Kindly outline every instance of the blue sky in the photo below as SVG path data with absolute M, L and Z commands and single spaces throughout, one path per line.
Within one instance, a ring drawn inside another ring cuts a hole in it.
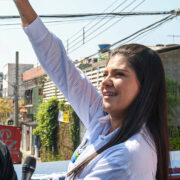
M 83 21 L 76 23 L 71 22 L 67 23 L 56 23 L 46 24 L 49 30 L 61 38 L 65 45 L 66 46 L 67 39 L 71 37 L 74 33 L 79 32 L 82 34 L 82 29 L 85 25 L 85 29 L 87 29 L 92 26 L 91 31 L 89 29 L 89 35 L 85 31 L 85 35 L 90 38 L 94 27 L 94 35 L 99 32 L 101 34 L 85 44 L 75 51 L 69 54 L 69 55 L 72 60 L 79 59 L 79 60 L 98 51 L 98 44 L 105 43 L 112 44 L 117 41 L 150 24 L 166 16 L 160 15 L 162 16 L 143 16 L 139 17 L 135 16 L 130 17 L 126 17 L 120 20 L 117 17 L 112 19 L 88 21 Z M 7 63 L 15 63 L 15 51 L 19 51 L 20 55 L 20 63 L 32 63 L 38 66 L 38 62 L 36 57 L 29 42 L 20 25 L 12 26 L 2 26 L 1 24 L 17 23 L 21 20 L 0 20 L 0 71 L 2 71 L 3 66 Z M 52 0 L 30 0 L 31 4 L 38 14 L 66 14 L 89 13 L 101 13 L 114 2 L 114 5 L 105 12 L 110 12 L 118 6 L 124 0 Z M 147 45 L 166 44 L 173 43 L 173 38 L 167 35 L 180 35 L 180 16 L 179 16 L 171 21 L 164 24 L 155 30 L 151 31 L 145 35 L 131 42 L 141 43 Z M 124 12 L 130 11 L 141 2 L 143 3 L 133 11 L 167 11 L 180 8 L 180 0 L 127 0 L 122 6 L 117 9 L 118 12 L 125 8 Z M 12 0 L 0 0 L 0 15 L 18 15 L 18 12 Z M 174 43 L 180 44 L 180 37 L 175 39 Z M 50 19 L 43 19 L 43 21 L 50 21 Z M 89 39 L 85 37 L 85 41 Z M 114 23 L 116 25 L 110 25 Z

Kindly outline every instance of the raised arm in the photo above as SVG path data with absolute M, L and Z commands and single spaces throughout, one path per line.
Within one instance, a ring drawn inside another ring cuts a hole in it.
M 43 68 L 57 87 L 60 90 L 76 112 L 77 114 L 83 122 L 88 130 L 90 123 L 93 124 L 92 118 L 96 112 L 96 110 L 101 106 L 97 106 L 101 103 L 101 98 L 100 94 L 94 86 L 90 82 L 81 70 L 77 69 L 67 55 L 64 47 L 60 39 L 50 32 L 45 26 L 35 12 L 28 1 L 29 0 L 14 0 L 15 3 L 20 13 L 24 30 L 26 33 Z
M 34 11 L 28 0 L 14 0 L 14 2 L 16 5 L 18 10 L 21 17 L 22 22 L 22 26 L 25 27 L 32 23 L 36 18 L 37 16 L 36 12 Z

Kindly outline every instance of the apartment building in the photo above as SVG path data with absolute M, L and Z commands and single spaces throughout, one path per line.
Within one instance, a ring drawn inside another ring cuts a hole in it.
M 10 63 L 6 64 L 3 68 L 3 97 L 13 98 L 14 96 L 14 86 L 16 81 L 15 72 L 16 64 L 12 63 Z M 29 69 L 33 68 L 33 64 L 19 64 L 19 73 L 18 77 L 19 87 L 19 97 L 23 97 L 24 93 L 24 88 L 22 80 L 22 76 L 23 72 L 27 71 Z

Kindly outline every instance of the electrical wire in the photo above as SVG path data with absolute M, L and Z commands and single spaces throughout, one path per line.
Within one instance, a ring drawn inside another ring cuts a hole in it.
M 68 43 L 67 46 L 68 46 L 70 42 L 71 48 L 73 45 L 73 47 L 77 44 L 82 41 L 81 36 L 82 38 L 82 34 L 79 35 L 79 36 L 75 38 L 76 37 L 73 37 L 69 40 L 68 38 L 67 42 Z M 106 15 L 102 20 L 98 21 L 94 24 L 90 23 L 92 24 L 87 30 L 86 28 L 86 33 L 90 31 L 90 30 L 94 28 L 102 22 L 103 22 L 104 19 L 108 17 L 108 15 Z M 116 10 L 123 5 L 126 1 L 127 0 L 124 0 L 124 1 L 114 8 L 111 12 L 115 11 Z M 83 28 L 83 32 L 84 34 L 85 27 L 88 27 L 86 26 L 84 26 Z M 67 47 L 67 53 L 69 48 L 70 47 Z M 107 21 L 108 23 L 110 19 L 108 19 Z M 74 42 L 79 41 L 76 43 Z M 72 44 L 75 43 L 75 45 Z M 80 30 L 79 32 L 81 32 Z
M 43 23 L 47 24 L 60 23 L 60 25 L 65 24 L 69 24 L 69 22 L 77 23 L 81 23 L 83 21 L 87 21 L 93 19 L 91 18 L 86 18 L 88 19 L 82 18 L 84 19 L 76 19 L 62 20 L 47 21 L 43 21 Z M 21 23 L 8 23 L 4 24 L 0 24 L 0 26 L 12 26 L 21 25 Z M 103 17 L 98 17 L 100 19 Z
M 153 29 L 154 29 L 168 21 L 171 20 L 176 17 L 175 15 L 171 15 L 169 16 L 168 16 L 158 21 L 157 21 L 154 23 L 145 27 L 146 28 L 143 28 L 128 36 L 116 42 L 109 46 L 109 48 L 110 48 L 130 38 L 136 35 L 136 38 L 142 34 Z M 89 58 L 94 56 L 98 54 L 98 52 L 95 53 L 85 58 Z M 133 40 L 132 38 L 131 40 Z M 139 33 L 141 34 L 138 34 Z
M 101 31 L 97 34 L 85 42 L 87 43 L 98 36 L 102 33 L 108 30 L 112 27 L 118 23 L 125 17 L 127 16 L 124 16 L 122 17 L 108 26 L 107 28 L 106 26 L 106 29 Z M 143 3 L 144 3 L 145 0 L 142 1 L 138 4 L 132 9 L 130 10 L 132 11 L 136 9 L 138 7 Z M 80 45 L 69 52 L 70 53 L 74 52 L 76 50 L 82 46 L 82 44 Z M 123 10 L 133 4 L 132 2 L 129 6 L 129 3 L 128 6 L 126 6 Z M 100 27 L 96 29 L 96 30 L 100 29 Z M 106 23 L 102 24 L 105 25 L 106 25 Z M 91 32 L 93 33 L 96 31 Z M 92 35 L 91 33 L 90 36 Z
M 90 28 L 86 30 L 86 38 L 88 38 L 88 36 L 92 36 L 93 34 L 94 33 L 100 29 L 103 29 L 101 28 L 109 23 L 114 19 L 112 18 L 111 18 L 106 21 L 105 22 L 101 21 L 103 24 L 99 23 L 94 24 L 98 26 L 99 27 L 93 26 Z M 71 46 L 72 47 L 73 45 L 73 50 L 72 50 L 68 53 L 71 53 L 76 50 L 84 44 L 81 43 L 82 39 L 79 40 L 79 41 L 74 44 L 72 44 L 73 43 L 76 41 L 74 39 L 74 42 L 71 42 Z M 123 11 L 133 4 L 134 2 L 135 4 L 136 0 L 134 0 L 132 1 L 122 9 L 120 10 Z M 95 28 L 92 32 L 88 33 L 87 32 L 92 29 Z M 119 5 L 123 5 L 126 1 L 127 2 L 126 0 L 124 1 Z M 77 47 L 76 46 L 76 45 L 80 44 L 79 43 L 81 44 Z M 86 42 L 87 44 L 87 41 Z
M 61 20 L 57 20 L 51 21 L 53 20 L 49 21 L 42 21 L 46 24 L 56 25 L 69 24 L 69 22 L 77 23 L 81 23 L 83 20 L 86 21 L 90 20 L 91 18 L 86 19 L 82 18 L 84 19 L 77 19 Z M 7 23 L 9 24 L 5 23 L 7 24 L 0 24 L 0 26 L 14 26 L 21 25 L 21 23 Z M 141 14 L 138 14 L 136 11 L 135 13 L 127 12 L 132 15 L 137 15 L 135 14 L 140 15 L 149 15 L 152 13 L 150 12 L 145 12 Z M 22 28 L 6 28 L 2 30 L 20 29 Z M 157 13 L 156 14 L 156 15 L 160 14 L 161 15 L 165 13 L 163 12 L 159 12 Z M 173 11 L 164 11 L 167 12 L 171 13 Z M 100 15 L 98 18 L 102 18 Z M 117 16 L 114 17 L 117 18 Z M 54 23 L 56 24 L 53 24 Z
M 94 24 L 93 24 L 87 29 L 86 29 L 86 33 L 92 29 L 96 27 L 96 25 L 99 25 L 102 21 L 104 19 L 108 17 L 107 15 L 105 16 L 104 16 L 102 20 L 99 21 Z M 121 3 L 115 8 L 111 11 L 111 13 L 116 10 L 123 5 L 123 4 L 127 1 L 125 0 Z M 72 43 L 71 41 L 71 44 L 80 38 L 81 38 L 82 34 L 81 34 L 73 40 L 74 36 L 73 38 L 71 38 Z M 86 28 L 88 27 L 86 26 L 82 27 L 85 29 Z M 71 39 L 68 39 L 68 43 L 69 41 Z M 81 32 L 80 30 L 79 32 Z
M 93 13 L 77 14 L 62 14 L 46 15 L 39 15 L 39 17 L 44 18 L 73 18 L 86 17 L 97 16 L 95 17 L 102 16 L 116 16 L 133 15 L 154 15 L 167 14 L 171 14 L 169 13 L 173 14 L 175 11 L 173 10 L 171 11 L 167 11 L 159 12 L 159 11 L 147 13 L 148 12 L 138 12 L 134 13 L 124 12 L 125 13 L 121 12 L 117 12 L 103 13 Z M 20 16 L 18 15 L 13 15 L 9 16 L 0 16 L 0 19 L 20 19 Z M 122 3 L 117 7 L 113 10 L 113 11 L 117 9 L 117 8 L 122 5 L 127 1 L 123 1 L 123 3 Z
M 113 19 L 113 17 L 109 19 L 104 23 L 103 24 L 102 26 L 101 24 L 101 22 L 104 22 L 102 21 L 99 21 L 94 24 L 89 28 L 86 30 L 86 33 L 90 31 L 91 29 L 96 28 L 93 32 L 94 32 L 100 28 L 102 28 L 104 24 L 105 25 L 107 23 L 111 20 Z M 78 37 L 71 42 L 71 46 L 74 46 L 72 47 L 76 46 L 76 44 L 78 44 L 82 41 L 81 37 L 83 36 L 81 35 L 78 36 Z M 113 10 L 112 12 L 123 5 L 126 1 L 127 0 L 125 0 L 114 9 Z M 79 38 L 81 39 L 77 42 L 76 41 L 76 40 L 80 39 Z M 106 16 L 102 19 L 104 19 L 108 16 Z M 75 42 L 76 42 L 75 45 L 72 44 Z M 88 37 L 88 34 L 85 36 Z M 98 28 L 95 27 L 98 26 Z M 92 34 L 90 33 L 89 33 L 90 35 Z M 80 47 L 82 45 L 81 43 Z M 69 44 L 69 39 L 68 42 Z M 137 0 L 133 0 L 135 1 Z
M 117 0 L 115 1 L 102 12 L 103 14 L 105 12 L 110 8 L 117 2 L 120 0 Z M 77 34 L 82 31 L 80 29 L 79 31 L 73 34 L 69 39 L 73 38 L 72 37 L 76 36 L 76 34 Z M 84 28 L 89 26 L 93 21 L 90 21 L 89 23 L 84 26 Z M 96 20 L 96 19 L 97 18 L 93 19 Z
M 168 18 L 161 22 L 158 23 L 160 24 L 154 25 L 156 26 L 149 28 L 151 29 L 148 29 L 143 32 L 142 32 L 131 39 L 123 43 L 123 44 L 121 45 L 126 44 L 130 42 L 135 39 L 137 40 L 137 38 L 143 34 L 144 34 L 155 29 L 160 27 L 162 25 L 170 20 L 171 20 L 175 17 L 173 16 L 169 16 Z
M 94 18 L 93 17 L 91 18 L 87 17 L 89 18 L 78 19 L 58 20 L 43 22 L 46 23 L 63 23 L 76 22 L 80 22 L 90 20 L 94 19 L 93 20 L 94 20 L 98 18 L 101 20 L 105 18 L 113 17 L 114 18 L 120 18 L 117 16 L 130 16 L 134 15 L 132 16 L 147 15 L 161 15 L 172 14 L 170 13 L 174 11 L 165 11 L 163 12 L 137 12 L 133 13 L 129 12 L 115 13 L 109 13 L 111 14 L 115 14 L 113 15 L 109 15 L 104 17 L 102 16 L 98 16 L 98 15 Z M 0 24 L 0 26 L 16 25 L 20 25 L 22 23 L 11 23 L 7 24 Z M 5 17 L 1 18 L 4 19 L 4 18 Z
M 111 45 L 111 47 L 116 45 L 116 44 L 119 44 L 120 42 L 125 41 L 126 39 L 133 37 L 135 35 L 149 28 L 150 28 L 156 25 L 156 24 L 159 24 L 159 23 L 164 23 L 164 21 L 169 20 L 170 17 L 171 19 L 175 17 L 174 15 L 171 15 L 166 17 L 146 27 L 141 29 L 137 31 L 136 32 L 125 38 L 124 38 L 122 40 L 118 41 Z M 171 16 L 174 16 L 171 18 Z

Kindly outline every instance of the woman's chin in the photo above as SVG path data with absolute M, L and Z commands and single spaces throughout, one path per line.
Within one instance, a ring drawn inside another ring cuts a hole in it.
M 110 113 L 112 110 L 112 106 L 109 104 L 105 104 L 107 103 L 103 104 L 103 110 L 108 113 Z

